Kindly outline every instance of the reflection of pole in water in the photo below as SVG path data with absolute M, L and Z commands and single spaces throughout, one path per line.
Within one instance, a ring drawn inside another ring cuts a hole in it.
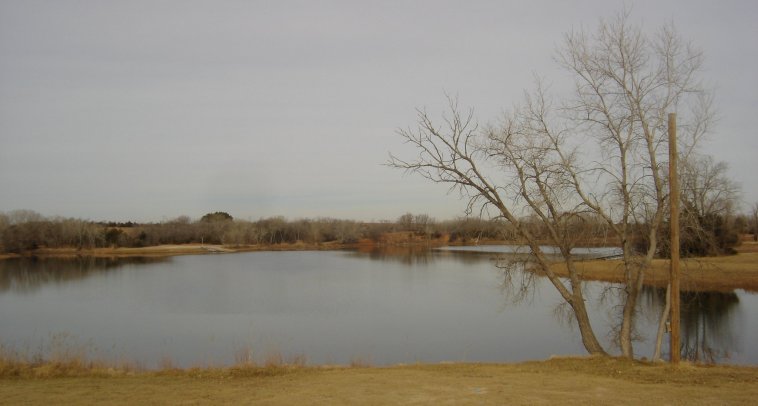
M 739 296 L 734 292 L 682 292 L 680 317 L 681 323 L 681 340 L 680 353 L 683 358 L 691 361 L 712 363 L 729 357 L 731 352 L 740 350 L 737 338 L 741 333 L 735 330 L 740 325 L 733 322 L 735 312 L 739 307 Z M 657 316 L 664 305 L 666 292 L 665 288 L 658 288 L 644 287 L 642 295 L 646 298 L 647 310 Z

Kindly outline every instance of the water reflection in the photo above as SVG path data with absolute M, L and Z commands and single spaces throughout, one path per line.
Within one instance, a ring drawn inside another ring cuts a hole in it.
M 491 362 L 547 358 L 552 354 L 575 354 L 584 352 L 576 330 L 560 327 L 553 314 L 561 299 L 548 281 L 531 272 L 509 272 L 505 281 L 490 252 L 455 252 L 409 247 L 355 251 L 263 252 L 210 256 L 186 256 L 171 258 L 124 258 L 18 259 L 0 262 L 0 341 L 21 347 L 51 333 L 66 332 L 93 342 L 106 356 L 123 357 L 149 363 L 168 355 L 185 367 L 201 362 L 231 363 L 233 351 L 244 346 L 264 355 L 271 347 L 284 354 L 306 354 L 312 363 L 349 363 L 352 356 L 371 358 L 375 364 L 388 364 L 418 360 L 429 362 L 456 360 Z M 702 362 L 719 361 L 732 354 L 730 362 L 755 363 L 758 356 L 750 345 L 742 352 L 738 341 L 753 342 L 758 335 L 754 320 L 742 316 L 758 306 L 758 296 L 733 293 L 683 293 L 682 333 L 685 356 Z M 594 281 L 585 285 L 592 321 L 601 336 L 614 326 L 615 300 L 601 301 L 603 293 L 618 286 Z M 640 310 L 640 331 L 651 335 L 663 302 L 663 289 L 645 288 Z M 636 348 L 639 355 L 652 354 L 650 336 Z M 518 297 L 519 289 L 526 286 L 525 297 Z
M 703 292 L 690 291 L 681 293 L 681 355 L 683 359 L 699 362 L 713 363 L 729 359 L 732 353 L 742 351 L 741 344 L 738 338 L 742 334 L 738 330 L 742 325 L 736 321 L 739 311 L 740 299 L 736 292 Z M 644 287 L 643 295 L 647 300 L 649 312 L 656 315 L 660 314 L 665 300 L 665 288 Z
M 396 263 L 408 266 L 435 266 L 446 262 L 467 266 L 489 261 L 500 266 L 500 293 L 505 300 L 502 310 L 513 304 L 533 305 L 541 296 L 535 288 L 538 279 L 545 279 L 539 273 L 523 271 L 531 256 L 523 253 L 522 247 L 508 246 L 446 247 L 442 249 L 414 246 L 394 246 L 390 247 L 370 247 L 347 252 L 346 256 L 388 263 Z M 682 311 L 681 318 L 682 344 L 682 358 L 699 362 L 721 362 L 729 359 L 732 353 L 741 351 L 738 338 L 742 336 L 738 323 L 734 322 L 740 302 L 736 292 L 683 292 L 681 297 Z M 620 309 L 617 295 L 621 292 L 617 284 L 589 283 L 585 287 L 588 300 L 598 303 L 599 307 L 607 309 Z M 645 287 L 642 295 L 647 298 L 647 304 L 639 309 L 652 324 L 656 323 L 664 303 L 665 289 Z M 569 326 L 574 322 L 569 307 L 559 300 L 552 312 L 555 319 Z M 582 249 L 578 254 L 590 256 L 613 256 L 616 252 L 614 248 L 600 248 Z M 642 346 L 640 353 L 652 353 L 651 349 Z M 653 331 L 652 325 L 645 327 L 643 331 Z M 613 331 L 618 326 L 608 325 L 609 330 Z M 546 289 L 552 292 L 552 286 Z M 647 340 L 648 346 L 653 340 Z
M 470 265 L 488 260 L 494 257 L 492 252 L 462 251 L 454 252 L 450 251 L 433 249 L 423 246 L 388 246 L 384 247 L 361 247 L 354 251 L 349 251 L 348 255 L 360 258 L 366 258 L 377 261 L 400 263 L 406 265 L 430 265 L 437 261 L 441 260 L 458 262 L 463 265 Z
M 680 293 L 681 313 L 681 357 L 694 362 L 709 363 L 728 362 L 735 353 L 743 353 L 741 339 L 745 334 L 742 330 L 740 298 L 736 292 L 706 291 L 684 291 Z M 509 255 L 501 255 L 498 260 L 502 281 L 500 288 L 503 296 L 508 304 L 533 303 L 538 296 L 536 287 L 547 278 L 538 272 L 530 272 L 523 270 L 529 267 L 528 256 L 516 257 Z M 620 295 L 622 291 L 617 284 L 589 282 L 584 285 L 587 303 L 597 303 L 598 307 L 607 311 L 610 323 L 605 326 L 608 330 L 608 337 L 616 337 L 619 327 L 618 316 L 613 316 L 615 312 L 621 310 Z M 652 334 L 665 304 L 666 289 L 644 286 L 642 292 L 643 299 L 640 304 L 638 324 L 639 332 Z M 571 325 L 574 321 L 570 308 L 561 300 L 554 310 L 556 321 Z M 652 353 L 653 337 L 638 336 L 639 346 L 637 354 Z M 590 317 L 597 321 L 598 316 Z
M 437 248 L 437 250 L 444 251 L 467 252 L 472 252 L 501 254 L 509 256 L 513 255 L 530 257 L 532 253 L 531 247 L 524 245 L 515 245 L 502 244 L 498 245 L 457 246 L 449 246 Z M 619 257 L 622 253 L 621 249 L 617 247 L 576 247 L 571 249 L 571 252 L 575 257 L 585 259 L 607 259 Z M 560 251 L 559 247 L 542 245 L 540 248 L 543 254 L 547 256 L 551 256 L 560 257 Z
M 0 261 L 0 293 L 10 292 L 23 293 L 31 293 L 50 283 L 56 285 L 85 279 L 97 275 L 109 272 L 127 265 L 140 265 L 168 261 L 168 258 L 154 257 L 88 257 L 50 258 L 33 257 L 29 258 L 14 258 Z

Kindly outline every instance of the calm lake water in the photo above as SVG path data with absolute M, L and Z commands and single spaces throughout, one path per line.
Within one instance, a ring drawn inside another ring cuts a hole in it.
M 183 256 L 164 259 L 130 259 L 16 260 L 0 261 L 0 344 L 25 355 L 86 352 L 89 357 L 114 362 L 133 362 L 152 369 L 169 360 L 179 366 L 227 365 L 251 357 L 258 362 L 278 353 L 287 361 L 303 355 L 309 364 L 345 364 L 361 362 L 377 365 L 420 362 L 463 361 L 504 362 L 546 358 L 552 355 L 585 354 L 577 330 L 561 316 L 560 299 L 546 279 L 537 279 L 535 288 L 523 302 L 513 303 L 513 293 L 503 286 L 503 275 L 487 252 L 397 250 L 393 251 L 262 252 L 218 255 Z M 758 317 L 758 295 L 738 291 L 729 293 L 684 294 L 683 301 L 689 304 L 682 317 L 685 350 L 688 356 L 740 364 L 758 364 Z M 593 282 L 587 286 L 592 319 L 600 338 L 607 343 L 614 317 L 613 285 Z M 651 356 L 655 325 L 663 292 L 649 288 L 644 294 L 639 323 L 643 340 L 634 349 L 641 356 Z M 604 301 L 599 300 L 602 292 L 612 292 Z

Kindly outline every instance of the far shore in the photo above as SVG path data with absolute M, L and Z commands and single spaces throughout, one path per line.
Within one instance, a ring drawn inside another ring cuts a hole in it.
M 301 242 L 290 244 L 230 246 L 213 244 L 185 244 L 152 246 L 135 248 L 119 247 L 85 249 L 67 248 L 42 248 L 26 254 L 0 254 L 0 260 L 30 256 L 54 258 L 89 257 L 159 257 L 182 255 L 218 254 L 263 251 L 302 251 L 355 249 L 369 251 L 376 248 L 398 250 L 455 245 L 475 245 L 473 244 L 451 244 L 437 239 L 425 242 L 416 241 L 406 244 L 398 244 L 387 246 L 363 243 L 345 244 L 333 242 L 329 243 L 311 244 Z M 738 249 L 738 255 L 716 257 L 694 258 L 684 259 L 681 267 L 682 275 L 682 289 L 692 291 L 729 291 L 740 289 L 758 293 L 758 242 L 746 241 Z M 584 279 L 611 282 L 622 282 L 621 260 L 588 260 L 577 262 L 577 266 Z M 644 284 L 650 286 L 665 287 L 668 281 L 669 261 L 664 259 L 654 259 L 652 268 L 646 271 Z M 552 269 L 560 276 L 567 276 L 566 264 L 557 262 Z M 481 241 L 476 245 L 495 244 L 513 244 L 513 242 L 495 241 Z
M 388 249 L 420 248 L 450 246 L 472 245 L 476 244 L 451 243 L 446 240 L 437 239 L 428 241 L 418 240 L 388 244 L 366 242 L 350 243 L 329 242 L 321 243 L 308 243 L 302 242 L 274 244 L 242 245 L 202 244 L 197 243 L 183 244 L 171 244 L 141 247 L 127 247 L 77 248 L 72 247 L 62 248 L 41 248 L 21 254 L 7 253 L 0 253 L 0 260 L 5 259 L 25 257 L 46 257 L 50 258 L 83 257 L 106 257 L 171 256 L 269 251 L 320 251 L 354 249 L 363 250 L 372 250 L 377 248 Z M 507 241 L 482 241 L 477 245 L 490 244 L 509 244 Z
M 64 258 L 71 257 L 165 257 L 183 255 L 219 254 L 264 251 L 304 251 L 354 249 L 361 247 L 361 244 L 343 244 L 334 242 L 315 244 L 298 242 L 293 244 L 285 243 L 280 244 L 242 245 L 201 244 L 197 243 L 183 244 L 171 244 L 141 247 L 110 247 L 77 249 L 79 248 L 42 248 L 21 254 L 0 253 L 0 260 L 13 258 L 30 257 Z
M 41 248 L 28 253 L 20 254 L 0 254 L 0 259 L 4 259 L 35 256 L 36 257 L 62 258 L 79 256 L 96 257 L 129 257 L 152 256 L 158 257 L 165 256 L 212 254 L 260 251 L 286 251 L 309 250 L 331 250 L 351 248 L 351 245 L 339 244 L 287 244 L 265 245 L 228 246 L 216 244 L 171 244 L 142 247 L 116 247 L 81 249 L 73 248 Z

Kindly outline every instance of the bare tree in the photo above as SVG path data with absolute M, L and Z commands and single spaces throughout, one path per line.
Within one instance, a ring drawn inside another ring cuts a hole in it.
M 593 354 L 605 354 L 604 350 L 597 339 L 591 325 L 585 304 L 581 279 L 576 269 L 564 223 L 573 213 L 566 212 L 562 206 L 560 197 L 567 185 L 564 172 L 556 170 L 556 163 L 549 149 L 539 149 L 520 127 L 516 117 L 510 124 L 509 133 L 490 132 L 486 133 L 480 132 L 473 119 L 473 111 L 462 115 L 455 99 L 449 98 L 450 115 L 444 118 L 445 125 L 441 128 L 436 126 L 425 111 L 418 110 L 419 125 L 417 129 L 400 130 L 399 134 L 419 151 L 419 155 L 414 159 L 407 160 L 391 155 L 389 165 L 416 173 L 434 182 L 446 183 L 468 198 L 468 212 L 478 207 L 482 210 L 492 207 L 511 225 L 530 248 L 537 264 L 573 311 L 586 350 Z M 534 236 L 520 219 L 519 213 L 527 207 L 542 219 L 551 232 L 552 241 L 560 247 L 561 253 L 570 272 L 570 279 L 567 284 L 551 268 L 551 261 L 543 250 L 538 239 Z M 498 167 L 505 169 L 494 178 L 485 171 Z
M 680 170 L 682 227 L 682 254 L 687 255 L 704 256 L 725 254 L 733 252 L 733 247 L 739 243 L 739 232 L 734 225 L 734 212 L 740 198 L 740 186 L 728 177 L 728 165 L 724 162 L 716 162 L 711 156 L 694 154 L 682 162 Z
M 400 216 L 399 216 L 396 222 L 402 229 L 402 231 L 412 231 L 414 227 L 414 215 L 411 213 L 406 213 Z
M 508 222 L 531 249 L 537 264 L 573 311 L 586 349 L 591 353 L 602 353 L 586 313 L 581 278 L 570 250 L 578 243 L 569 226 L 572 221 L 587 215 L 604 221 L 609 231 L 621 244 L 623 252 L 621 308 L 617 342 L 624 356 L 633 357 L 635 314 L 645 272 L 659 249 L 658 237 L 667 209 L 667 113 L 677 111 L 680 117 L 680 149 L 686 157 L 711 125 L 710 96 L 696 79 L 702 63 L 701 53 L 682 41 L 671 26 L 664 26 L 657 35 L 648 36 L 629 22 L 629 12 L 623 12 L 610 22 L 601 21 L 593 35 L 580 31 L 567 34 L 556 61 L 575 77 L 574 93 L 556 107 L 539 80 L 536 91 L 526 95 L 524 103 L 508 114 L 499 127 L 479 131 L 471 113 L 461 114 L 455 99 L 450 100 L 450 115 L 444 118 L 442 128 L 434 124 L 425 111 L 419 111 L 419 128 L 398 131 L 420 153 L 415 159 L 403 160 L 391 154 L 390 165 L 417 173 L 435 182 L 446 183 L 468 198 L 468 211 L 493 209 Z M 522 214 L 538 219 L 547 231 L 548 241 L 556 247 L 569 272 L 568 282 L 564 282 L 551 271 L 550 262 L 535 237 L 521 222 Z M 642 247 L 634 245 L 642 231 L 645 242 Z
M 646 36 L 639 28 L 629 24 L 629 12 L 623 12 L 611 23 L 601 22 L 593 37 L 581 32 L 571 33 L 566 36 L 564 48 L 559 57 L 560 64 L 575 75 L 575 96 L 565 104 L 562 110 L 575 126 L 575 130 L 599 145 L 600 159 L 589 165 L 566 166 L 574 176 L 577 193 L 586 206 L 603 217 L 622 242 L 624 279 L 623 306 L 618 342 L 624 356 L 633 357 L 632 341 L 637 303 L 645 273 L 658 249 L 658 236 L 667 208 L 666 182 L 667 176 L 667 115 L 671 112 L 678 112 L 680 145 L 685 157 L 692 153 L 698 140 L 706 133 L 712 120 L 711 97 L 698 80 L 697 74 L 702 64 L 702 54 L 680 38 L 672 26 L 664 26 L 656 36 Z M 641 225 L 646 243 L 643 247 L 633 247 L 633 240 Z

